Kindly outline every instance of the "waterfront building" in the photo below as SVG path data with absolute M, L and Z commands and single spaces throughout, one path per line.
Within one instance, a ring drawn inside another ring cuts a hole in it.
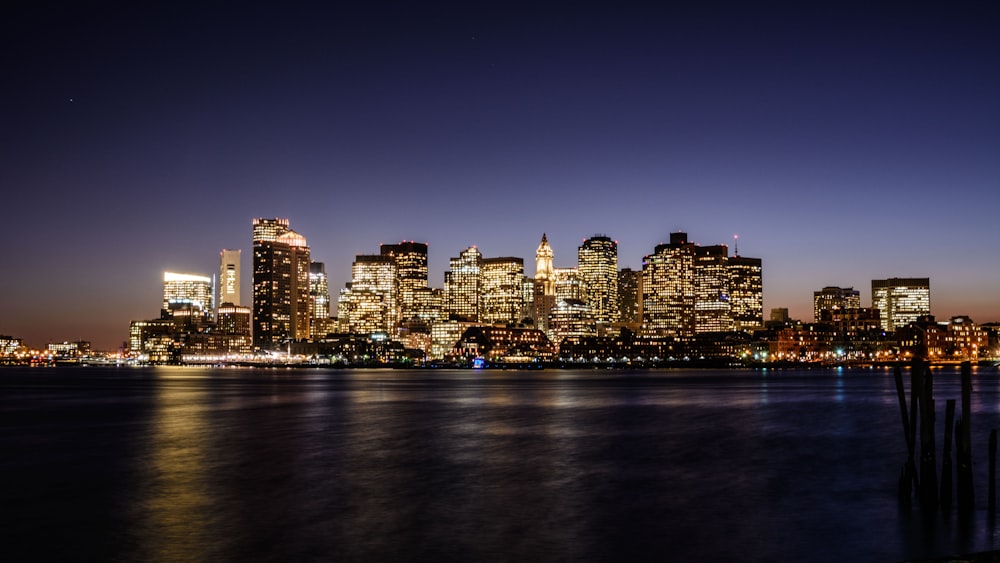
M 734 330 L 742 332 L 750 332 L 762 328 L 764 324 L 763 315 L 762 262 L 761 258 L 752 258 L 737 255 L 729 258 L 728 265 L 730 280 L 729 291 L 730 307 Z
M 523 259 L 514 257 L 498 257 L 480 259 L 480 273 L 478 307 L 478 318 L 481 323 L 503 325 L 518 324 L 523 307 L 523 286 L 524 274 Z
M 688 242 L 686 232 L 671 233 L 669 243 L 657 245 L 653 254 L 644 256 L 642 274 L 642 301 L 643 305 L 642 328 L 643 334 L 649 336 L 667 336 L 677 338 L 689 338 L 695 334 L 694 306 L 695 302 L 694 244 Z
M 212 278 L 207 276 L 169 272 L 164 272 L 163 279 L 163 301 L 162 310 L 169 314 L 190 315 L 197 325 L 211 320 L 213 313 L 213 299 L 214 291 Z
M 53 355 L 62 358 L 78 358 L 91 353 L 91 343 L 88 341 L 77 341 L 71 342 L 65 341 L 60 343 L 47 343 L 47 350 Z
M 618 271 L 619 315 L 620 322 L 634 331 L 637 331 L 641 323 L 641 291 L 640 286 L 641 274 L 629 268 L 624 268 Z
M 695 333 L 717 333 L 734 331 L 734 327 L 730 296 L 730 279 L 728 247 L 724 245 L 715 245 L 711 246 L 694 246 L 693 264 L 695 277 L 694 282 L 694 321 Z
M 241 249 L 223 249 L 220 253 L 220 271 L 217 304 L 228 303 L 235 305 L 241 305 L 241 278 L 240 273 L 241 253 Z
M 586 302 L 590 309 L 601 333 L 610 325 L 619 320 L 618 255 L 618 247 L 617 242 L 604 235 L 597 235 L 584 240 L 578 250 L 578 267 L 582 281 L 586 289 Z
M 557 347 L 553 345 L 542 331 L 534 329 L 482 326 L 472 326 L 464 332 L 455 346 L 454 355 L 467 360 L 479 358 L 491 363 L 529 363 L 548 360 L 556 356 Z
M 17 338 L 7 335 L 0 335 L 0 358 L 9 358 L 15 356 L 23 347 L 23 339 Z
M 431 325 L 431 343 L 428 355 L 429 359 L 434 360 L 438 360 L 445 359 L 452 355 L 456 345 L 464 332 L 469 328 L 476 325 L 476 323 L 450 320 L 442 320 Z
M 872 307 L 879 309 L 881 316 L 881 323 L 884 330 L 894 331 L 915 321 L 924 316 L 930 315 L 930 299 L 929 278 L 890 278 L 882 280 L 872 280 Z
M 289 341 L 308 339 L 310 334 L 309 294 L 310 250 L 305 237 L 289 229 L 287 219 L 253 219 L 254 262 L 253 281 L 253 326 L 254 346 L 259 349 L 271 350 L 280 348 Z
M 390 257 L 394 262 L 396 269 L 396 279 L 397 311 L 395 316 L 401 323 L 418 317 L 418 306 L 416 291 L 428 288 L 428 245 L 424 243 L 417 243 L 413 241 L 403 241 L 397 244 L 381 244 L 380 249 L 380 255 Z
M 230 303 L 224 303 L 219 306 L 216 322 L 216 332 L 222 334 L 248 337 L 252 335 L 252 326 L 251 322 L 252 314 L 251 308 Z
M 988 355 L 988 334 L 967 316 L 955 316 L 948 321 L 936 322 L 933 316 L 925 315 L 898 330 L 900 346 L 907 354 L 907 358 L 918 357 L 930 361 L 977 361 L 982 356 Z
M 480 263 L 482 255 L 475 246 L 471 246 L 460 253 L 458 257 L 450 259 L 450 270 L 445 272 L 444 284 L 445 310 L 449 317 L 454 319 L 473 322 L 478 320 L 480 272 Z
M 173 320 L 168 319 L 147 320 L 131 321 L 129 346 L 130 357 L 143 362 L 164 363 L 175 361 L 179 358 L 180 348 L 175 339 L 176 328 Z
M 843 288 L 832 286 L 828 286 L 819 291 L 814 292 L 814 322 L 820 322 L 823 310 L 828 310 L 833 311 L 847 309 L 857 309 L 861 307 L 860 292 L 851 287 Z
M 378 332 L 393 333 L 398 321 L 397 295 L 397 273 L 395 261 L 391 255 L 357 255 L 352 266 L 352 280 L 341 293 L 338 305 L 338 322 L 341 332 L 368 334 Z
M 530 316 L 534 319 L 535 327 L 543 331 L 548 329 L 548 317 L 556 302 L 556 274 L 554 266 L 554 253 L 544 232 L 536 252 L 536 264 L 532 287 L 532 312 Z

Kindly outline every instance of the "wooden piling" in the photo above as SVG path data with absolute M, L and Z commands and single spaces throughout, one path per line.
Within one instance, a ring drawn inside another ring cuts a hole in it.
M 909 506 L 909 500 L 913 490 L 917 487 L 917 475 L 914 457 L 915 441 L 911 429 L 910 417 L 908 411 L 905 391 L 902 376 L 901 368 L 897 366 L 894 371 L 894 376 L 902 423 L 904 438 L 906 442 L 908 455 L 907 460 L 902 469 L 899 484 L 899 498 Z
M 969 514 L 974 510 L 973 474 L 971 448 L 971 362 L 963 362 L 961 366 L 961 385 L 962 417 L 960 425 L 960 434 L 956 434 L 959 438 L 957 462 L 957 478 L 958 508 L 960 513 Z
M 934 434 L 935 419 L 933 393 L 933 375 L 928 366 L 919 360 L 915 360 L 912 367 L 921 382 L 920 394 L 920 456 L 921 460 L 920 469 L 921 484 L 920 489 L 921 504 L 924 509 L 934 511 L 938 506 L 938 489 L 936 469 L 935 439 Z
M 940 504 L 943 509 L 948 510 L 952 507 L 952 433 L 954 429 L 955 408 L 956 404 L 954 399 L 948 399 L 946 403 L 946 413 L 941 481 L 940 486 Z

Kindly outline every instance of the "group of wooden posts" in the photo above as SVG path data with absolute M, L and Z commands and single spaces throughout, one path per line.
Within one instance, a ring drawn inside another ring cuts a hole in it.
M 914 492 L 925 510 L 932 512 L 939 507 L 950 511 L 953 499 L 952 484 L 953 463 L 952 456 L 952 436 L 954 435 L 955 450 L 957 509 L 960 514 L 968 514 L 974 511 L 974 505 L 971 430 L 971 365 L 968 361 L 961 365 L 961 417 L 955 421 L 955 399 L 947 399 L 946 406 L 943 454 L 940 485 L 938 483 L 935 453 L 935 408 L 933 396 L 933 377 L 928 365 L 917 360 L 911 367 L 910 399 L 908 408 L 901 369 L 897 366 L 894 373 L 908 455 L 907 460 L 903 467 L 899 483 L 899 499 L 905 506 L 909 506 Z M 996 511 L 996 473 L 997 429 L 990 432 L 989 449 L 988 508 L 991 515 Z M 919 435 L 919 470 L 915 459 L 916 441 Z

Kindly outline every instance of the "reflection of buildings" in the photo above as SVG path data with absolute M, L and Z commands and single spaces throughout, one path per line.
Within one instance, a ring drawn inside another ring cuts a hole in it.
M 872 307 L 880 311 L 883 329 L 893 331 L 930 314 L 929 278 L 892 278 L 881 280 L 872 280 Z

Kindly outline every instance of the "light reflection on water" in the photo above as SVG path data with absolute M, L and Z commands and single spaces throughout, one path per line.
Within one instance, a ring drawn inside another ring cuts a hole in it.
M 471 560 L 607 560 L 636 559 L 888 561 L 994 548 L 996 530 L 981 510 L 964 529 L 955 517 L 937 516 L 928 528 L 919 511 L 900 512 L 895 485 L 905 453 L 891 370 L 638 372 L 588 371 L 499 372 L 445 371 L 228 370 L 160 368 L 147 370 L 0 372 L 0 414 L 5 422 L 3 476 L 22 485 L 3 504 L 28 507 L 9 526 L 20 550 L 34 549 L 40 560 L 72 554 L 81 559 L 158 560 Z M 976 371 L 973 428 L 980 509 L 985 507 L 985 436 L 1000 423 L 996 369 Z M 959 397 L 957 374 L 935 370 L 935 393 L 942 427 L 945 400 Z

